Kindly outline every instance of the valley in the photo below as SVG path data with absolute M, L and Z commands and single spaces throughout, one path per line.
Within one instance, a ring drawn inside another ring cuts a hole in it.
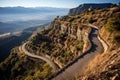
M 20 35 L 8 37 L 1 39 L 2 46 L 0 51 L 8 51 L 6 50 L 8 49 L 4 50 L 4 45 L 7 46 L 10 54 L 9 55 L 4 61 L 0 63 L 0 75 L 1 75 L 0 79 L 5 80 L 60 80 L 113 80 L 119 80 L 120 78 L 120 23 L 120 5 L 109 3 L 100 4 L 96 3 L 92 4 L 88 3 L 84 4 L 82 4 L 77 7 L 70 9 L 67 15 L 63 16 L 56 16 L 50 23 L 42 25 L 32 27 L 24 29 Z M 11 44 L 12 45 L 16 46 L 13 49 L 13 46 L 11 48 Z M 27 12 L 31 11 L 31 8 L 29 11 L 29 8 Z M 0 58 L 1 59 L 4 57 Z
M 34 34 L 34 31 L 38 30 L 36 29 L 41 29 L 42 28 L 46 25 L 48 25 L 46 24 L 44 25 L 37 26 L 35 27 L 31 27 L 26 29 L 21 32 L 12 33 L 8 35 L 1 36 L 0 39 L 0 44 L 1 42 L 0 47 L 0 52 L 1 50 L 0 57 L 0 62 L 1 62 L 6 59 L 9 55 L 10 51 L 11 53 L 12 48 L 13 48 L 20 45 L 23 41 L 27 40 L 32 34 L 33 32 Z
M 17 7 L 0 7 L 0 62 L 4 60 L 10 53 L 11 49 L 15 47 L 15 46 L 19 46 L 23 41 L 27 39 L 31 36 L 33 32 L 37 30 L 37 28 L 41 28 L 41 25 L 47 24 L 51 22 L 53 18 L 59 14 L 62 16 L 63 15 L 67 12 L 68 9 L 62 8 L 56 8 L 44 7 L 40 8 L 42 7 L 33 8 Z

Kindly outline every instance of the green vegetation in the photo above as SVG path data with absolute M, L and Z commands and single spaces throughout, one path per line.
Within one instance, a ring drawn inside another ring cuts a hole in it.
M 63 16 L 61 20 L 64 21 L 68 19 L 69 18 L 70 18 L 68 15 L 67 16 Z
M 58 35 L 58 39 L 65 40 L 67 36 L 67 34 L 64 34 L 62 33 Z
M 76 18 L 72 17 L 69 19 L 69 22 L 73 22 L 75 19 Z
M 88 17 L 88 22 L 92 24 L 93 23 L 97 21 L 95 20 L 94 20 L 91 16 L 89 19 Z
M 114 37 L 115 42 L 119 44 L 120 44 L 120 35 L 118 35 Z
M 35 54 L 37 52 L 40 52 L 36 54 L 39 55 L 42 53 L 42 54 L 46 54 L 54 58 L 54 59 L 58 59 L 59 62 L 64 65 L 66 64 L 75 58 L 78 54 L 79 53 L 81 53 L 82 52 L 83 44 L 82 42 L 70 37 L 69 35 L 68 37 L 68 34 L 57 32 L 50 31 L 50 34 L 48 31 L 48 34 L 43 34 L 44 35 L 43 37 L 40 38 L 40 37 L 42 34 L 40 35 L 39 34 L 39 33 L 32 38 L 31 37 L 31 41 L 30 39 L 31 43 L 29 43 L 28 47 L 31 49 L 28 49 L 33 51 L 34 52 L 35 50 Z M 46 38 L 44 36 L 46 36 L 46 35 L 51 39 L 53 40 L 51 41 L 46 40 Z M 74 53 L 70 51 L 71 47 L 69 46 L 72 46 L 72 48 L 76 48 L 74 50 Z
M 116 17 L 112 18 L 109 18 L 106 24 L 106 29 L 111 32 L 116 31 L 120 31 L 120 18 L 114 18 Z
M 17 53 L 16 53 L 17 51 L 16 50 L 12 50 L 11 54 L 9 56 L 4 62 L 0 63 L 0 79 L 3 80 L 35 80 L 37 79 L 42 80 L 50 76 L 51 73 L 52 75 L 52 69 L 49 65 L 42 61 L 30 58 L 24 55 L 23 57 L 23 55 L 21 56 Z
M 82 54 L 83 47 L 84 43 L 83 44 L 83 39 L 80 39 L 78 40 L 78 35 L 80 35 L 79 37 L 82 38 L 84 37 L 84 33 L 87 32 L 89 32 L 88 27 L 82 26 L 82 24 L 90 23 L 93 24 L 93 23 L 97 26 L 101 26 L 101 30 L 103 29 L 102 26 L 106 25 L 105 26 L 105 27 L 108 31 L 116 33 L 114 34 L 116 35 L 111 34 L 111 37 L 109 41 L 108 42 L 111 40 L 116 42 L 114 43 L 116 43 L 120 44 L 120 37 L 119 33 L 120 29 L 119 8 L 115 8 L 114 10 L 110 9 L 112 11 L 108 11 L 108 9 L 98 9 L 88 11 L 84 11 L 83 13 L 71 16 L 68 15 L 61 18 L 60 18 L 57 16 L 48 29 L 46 28 L 44 28 L 44 30 L 35 34 L 29 39 L 29 44 L 25 47 L 27 48 L 33 53 L 34 53 L 37 55 L 44 55 L 44 54 L 49 56 L 54 60 L 58 61 L 60 64 L 60 65 L 64 66 L 73 60 L 73 59 Z M 52 74 L 52 68 L 42 60 L 35 59 L 25 56 L 24 53 L 18 53 L 18 50 L 12 50 L 11 54 L 10 55 L 5 61 L 0 64 L 0 79 L 3 80 L 43 80 L 48 77 Z M 79 31 L 77 35 L 78 28 L 79 28 L 83 31 Z M 64 28 L 66 25 L 69 28 Z M 64 27 L 62 27 L 60 26 L 64 24 Z M 105 31 L 107 35 L 108 33 L 110 33 Z M 65 34 L 64 31 L 64 30 L 66 30 Z M 62 29 L 62 33 L 61 31 Z

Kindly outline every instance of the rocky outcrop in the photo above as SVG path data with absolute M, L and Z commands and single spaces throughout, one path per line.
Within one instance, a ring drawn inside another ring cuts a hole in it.
M 74 24 L 73 25 L 72 24 L 68 30 L 70 32 L 69 35 L 74 38 L 77 38 L 77 33 L 78 25 Z
M 104 8 L 108 8 L 112 6 L 114 4 L 108 3 L 103 3 L 99 4 L 82 4 L 79 6 L 75 8 L 71 9 L 70 10 L 68 14 L 71 15 L 78 14 L 84 11 L 89 9 L 89 11 L 91 7 L 92 9 L 96 9 L 100 8 L 98 9 L 102 8 L 100 9 Z
M 63 24 L 61 26 L 61 32 L 63 33 L 67 33 L 68 31 L 68 23 L 67 25 Z
M 80 24 L 76 24 L 72 23 L 72 24 L 69 22 L 64 22 L 60 21 L 62 22 L 56 20 L 52 25 L 54 25 L 53 29 L 59 30 L 61 33 L 68 34 L 68 36 L 69 36 L 80 41 L 85 39 L 87 36 L 84 35 L 88 33 L 89 35 L 90 30 L 89 32 L 90 28 L 90 27 L 86 25 Z
M 53 28 L 55 29 L 59 29 L 60 31 L 60 25 L 62 25 L 58 22 L 55 22 L 55 25 L 54 22 L 51 26 L 55 27 Z
M 82 41 L 84 41 L 83 52 L 84 53 L 91 49 L 92 45 L 90 40 L 89 39 L 89 35 L 91 31 L 88 33 L 83 34 L 86 36 L 83 38 L 86 38 Z

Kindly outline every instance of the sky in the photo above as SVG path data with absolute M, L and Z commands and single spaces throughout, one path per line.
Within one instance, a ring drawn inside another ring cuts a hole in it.
M 87 3 L 116 3 L 120 2 L 120 0 L 0 0 L 0 7 L 12 7 L 16 6 L 29 7 L 50 7 L 65 8 L 73 8 L 79 6 L 80 4 Z

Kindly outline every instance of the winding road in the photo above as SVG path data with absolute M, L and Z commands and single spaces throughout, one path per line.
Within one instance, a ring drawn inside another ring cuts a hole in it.
M 25 47 L 28 42 L 29 44 L 29 41 L 23 44 L 23 45 L 19 47 L 19 50 L 22 51 L 27 55 L 34 58 L 40 59 L 46 62 L 52 67 L 55 72 L 58 71 L 59 68 L 58 67 L 55 63 L 46 57 L 44 56 L 40 56 L 33 54 L 35 53 L 30 53 Z
M 59 71 L 54 75 L 49 78 L 49 80 L 74 80 L 75 75 L 80 74 L 85 66 L 87 66 L 87 65 L 96 55 L 101 53 L 102 51 L 103 53 L 103 47 L 101 43 L 100 42 L 97 37 L 98 35 L 98 29 L 97 29 L 93 27 L 92 26 L 92 30 L 89 36 L 89 38 L 91 42 L 92 46 L 90 50 L 84 53 L 80 56 L 74 60 L 65 67 Z

